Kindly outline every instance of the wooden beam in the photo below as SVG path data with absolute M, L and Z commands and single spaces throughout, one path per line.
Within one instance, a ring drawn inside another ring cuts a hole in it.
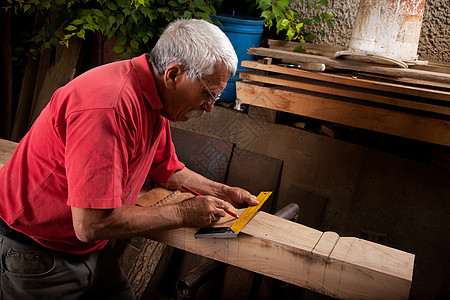
M 414 255 L 401 251 L 353 237 L 341 237 L 335 232 L 322 232 L 260 211 L 235 239 L 194 239 L 195 228 L 182 228 L 157 232 L 148 235 L 147 237 L 165 244 L 277 279 L 337 298 L 348 299 L 407 299 L 412 281 Z M 219 222 L 221 226 L 229 226 L 234 220 L 226 219 Z M 177 191 L 182 199 L 189 197 Z M 148 198 L 154 198 L 149 191 Z
M 434 88 L 429 88 L 410 86 L 404 84 L 384 82 L 380 80 L 370 80 L 361 78 L 357 78 L 354 76 L 346 76 L 321 72 L 310 72 L 295 68 L 288 68 L 284 66 L 276 65 L 266 65 L 256 61 L 242 61 L 241 65 L 245 67 L 265 71 L 305 78 L 349 86 L 351 86 L 379 91 L 395 93 L 418 97 L 428 98 L 438 100 L 446 101 L 450 102 L 450 85 L 446 85 L 446 90 L 442 90 Z
M 328 66 L 340 69 L 352 70 L 398 77 L 407 77 L 416 79 L 450 83 L 450 74 L 420 70 L 386 67 L 373 64 L 362 63 L 354 60 L 338 59 L 323 56 L 313 55 L 274 49 L 262 48 L 249 48 L 248 54 L 256 55 L 301 62 L 322 63 Z
M 294 88 L 326 94 L 356 99 L 378 103 L 424 111 L 447 115 L 450 115 L 450 107 L 414 101 L 417 99 L 402 99 L 393 94 L 374 92 L 370 90 L 354 87 L 350 87 L 344 88 L 339 85 L 326 82 L 318 82 L 287 75 L 266 75 L 259 71 L 248 71 L 239 73 L 240 78 L 253 81 L 260 82 Z
M 287 89 L 263 87 L 248 83 L 242 82 L 236 82 L 237 97 L 241 103 L 292 113 L 336 123 L 389 134 L 437 144 L 450 146 L 450 121 L 417 114 L 376 107 L 372 107 L 355 103 L 340 101 L 329 96 L 324 97 L 319 94 L 308 94 L 300 93 Z

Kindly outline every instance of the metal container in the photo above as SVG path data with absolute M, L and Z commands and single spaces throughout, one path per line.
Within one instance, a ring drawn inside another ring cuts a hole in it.
M 418 59 L 417 52 L 424 10 L 425 0 L 361 0 L 351 39 L 349 44 L 349 48 L 404 61 L 413 61 Z

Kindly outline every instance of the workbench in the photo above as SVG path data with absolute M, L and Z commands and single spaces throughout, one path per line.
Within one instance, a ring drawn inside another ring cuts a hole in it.
M 236 83 L 237 102 L 280 112 L 285 112 L 343 125 L 446 146 L 450 146 L 450 66 L 443 64 L 430 64 L 426 66 L 413 66 L 407 69 L 373 63 L 332 58 L 324 55 L 315 55 L 292 52 L 293 46 L 290 42 L 272 41 L 270 48 L 253 48 L 248 51 L 263 60 L 257 61 L 243 61 L 241 65 L 252 71 L 241 72 L 240 76 L 244 81 Z M 325 71 L 311 71 L 302 69 L 302 64 L 319 64 L 324 66 Z

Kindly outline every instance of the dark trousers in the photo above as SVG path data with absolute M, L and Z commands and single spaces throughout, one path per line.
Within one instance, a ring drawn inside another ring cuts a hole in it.
M 126 277 L 120 267 L 116 258 L 113 254 L 109 244 L 102 250 L 83 256 L 70 255 L 50 250 L 42 246 L 8 237 L 4 233 L 0 235 L 0 251 L 1 255 L 0 268 L 0 299 L 132 299 L 136 299 Z

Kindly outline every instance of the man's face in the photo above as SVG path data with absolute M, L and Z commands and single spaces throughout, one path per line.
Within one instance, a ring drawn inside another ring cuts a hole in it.
M 164 107 L 162 114 L 170 120 L 173 121 L 186 121 L 193 117 L 198 117 L 202 115 L 206 112 L 211 112 L 214 106 L 211 100 L 212 98 L 210 92 L 215 96 L 222 92 L 226 85 L 230 75 L 229 72 L 225 66 L 220 64 L 214 68 L 215 73 L 203 77 L 202 80 L 198 80 L 191 82 L 187 79 L 184 72 L 180 74 L 176 81 L 176 85 L 173 91 L 164 100 Z

